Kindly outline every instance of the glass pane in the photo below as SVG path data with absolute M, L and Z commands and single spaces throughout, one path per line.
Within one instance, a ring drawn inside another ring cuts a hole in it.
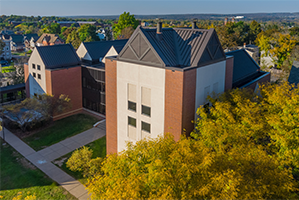
M 151 108 L 146 106 L 142 105 L 142 114 L 149 116 L 151 116 Z
M 128 125 L 130 125 L 136 127 L 136 119 L 134 118 L 128 117 Z
M 150 133 L 150 124 L 146 123 L 147 122 L 142 122 L 142 130 Z
M 136 112 L 136 103 L 129 101 L 128 102 L 128 109 Z

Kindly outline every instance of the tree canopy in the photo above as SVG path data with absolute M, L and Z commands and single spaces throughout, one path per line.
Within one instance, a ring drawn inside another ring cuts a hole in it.
M 136 29 L 139 23 L 138 20 L 136 20 L 134 15 L 130 15 L 130 12 L 125 12 L 119 16 L 119 18 L 118 23 L 114 24 L 113 26 L 114 38 L 117 39 L 119 35 L 123 34 L 122 33 L 122 30 L 128 27 L 133 27 L 131 28 Z

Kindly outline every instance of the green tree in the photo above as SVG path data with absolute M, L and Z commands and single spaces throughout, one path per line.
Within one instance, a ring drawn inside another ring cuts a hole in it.
M 253 20 L 250 24 L 249 36 L 249 40 L 250 42 L 254 42 L 256 40 L 257 36 L 261 31 L 261 26 L 257 21 Z
M 130 15 L 130 12 L 125 12 L 119 16 L 119 19 L 117 24 L 114 24 L 112 28 L 113 28 L 114 38 L 117 39 L 119 35 L 121 35 L 123 29 L 128 28 L 126 27 L 131 27 L 135 30 L 139 23 L 138 20 L 136 20 L 134 15 Z
M 66 41 L 66 43 L 68 43 L 72 44 L 75 49 L 76 49 L 80 46 L 81 42 L 80 37 L 79 39 L 78 33 L 75 27 L 68 35 Z
M 86 42 L 97 41 L 99 40 L 98 36 L 96 34 L 96 27 L 92 25 L 88 24 L 85 24 L 83 25 L 79 28 L 77 32 L 78 32 L 79 37 L 82 42 Z

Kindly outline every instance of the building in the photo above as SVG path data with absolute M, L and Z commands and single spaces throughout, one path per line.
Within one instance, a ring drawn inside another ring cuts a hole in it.
M 11 36 L 10 34 L 11 46 L 11 50 L 14 51 L 23 51 L 24 49 L 24 39 L 23 35 L 12 34 Z
M 242 46 L 237 48 L 242 49 L 246 50 L 246 51 L 254 60 L 258 65 L 260 62 L 260 56 L 259 47 L 255 45 L 249 44 L 244 43 L 243 48 Z
M 6 60 L 10 60 L 12 59 L 11 46 L 11 37 L 8 35 L 2 35 L 2 38 L 1 39 L 3 43 L 4 41 L 5 45 L 3 49 L 3 52 L 1 52 L 0 57 Z
M 61 45 L 46 46 L 36 47 L 33 51 L 27 65 L 24 66 L 24 70 L 26 87 L 26 91 L 27 97 L 30 97 L 39 94 L 47 93 L 58 97 L 62 94 L 68 95 L 71 100 L 71 108 L 61 115 L 54 116 L 54 120 L 70 115 L 81 112 L 82 110 L 82 81 L 80 60 L 71 44 L 63 44 Z
M 177 141 L 183 133 L 188 135 L 195 128 L 191 121 L 195 119 L 198 106 L 208 104 L 207 97 L 209 95 L 221 93 L 234 87 L 256 87 L 256 83 L 269 81 L 271 74 L 260 71 L 258 66 L 244 50 L 228 55 L 224 53 L 214 28 L 209 30 L 181 28 L 162 28 L 162 23 L 158 22 L 157 28 L 143 28 L 139 26 L 132 35 L 118 56 L 107 57 L 105 62 L 106 84 L 106 128 L 107 154 L 120 152 L 126 148 L 126 142 L 135 142 L 146 137 L 155 138 L 159 135 L 170 132 Z M 243 57 L 250 61 L 251 68 L 235 76 L 236 71 L 249 67 L 241 62 Z M 195 21 L 192 27 L 196 27 Z M 236 58 L 241 55 L 242 59 Z
M 52 45 L 63 44 L 65 43 L 63 39 L 62 39 L 57 35 L 53 34 L 49 34 L 43 33 L 45 34 L 42 34 L 36 42 L 36 46 L 47 46 Z
M 24 45 L 26 50 L 29 50 L 34 48 L 35 47 L 35 43 L 36 43 L 39 37 L 37 34 L 24 34 Z
M 100 116 L 105 117 L 105 58 L 107 55 L 116 57 L 128 40 L 116 40 L 114 41 L 92 42 L 82 43 L 76 52 L 73 47 L 69 44 L 36 47 L 33 51 L 27 65 L 24 66 L 27 98 L 29 97 L 45 93 L 57 96 L 64 94 L 68 95 L 72 102 L 72 109 L 59 116 L 55 116 L 53 120 L 56 120 L 69 115 L 84 111 Z
M 128 40 L 115 40 L 113 41 L 84 42 L 82 43 L 77 50 L 77 53 L 82 62 L 81 61 L 82 71 L 82 86 L 83 104 L 83 108 L 105 115 L 106 108 L 105 86 L 105 56 L 113 56 L 117 55 L 122 49 Z

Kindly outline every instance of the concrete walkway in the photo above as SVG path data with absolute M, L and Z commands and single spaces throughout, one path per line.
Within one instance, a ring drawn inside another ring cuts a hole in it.
M 80 200 L 85 200 L 89 198 L 88 192 L 83 185 L 51 162 L 52 161 L 80 147 L 85 145 L 106 135 L 105 124 L 105 119 L 103 122 L 96 127 L 93 128 L 67 139 L 53 145 L 37 152 L 35 151 L 20 139 L 9 131 L 10 130 L 5 129 L 5 141 L 10 145 L 28 160 L 34 165 L 59 184 L 64 188 L 71 194 Z M 1 131 L 1 136 L 3 139 L 3 131 Z

